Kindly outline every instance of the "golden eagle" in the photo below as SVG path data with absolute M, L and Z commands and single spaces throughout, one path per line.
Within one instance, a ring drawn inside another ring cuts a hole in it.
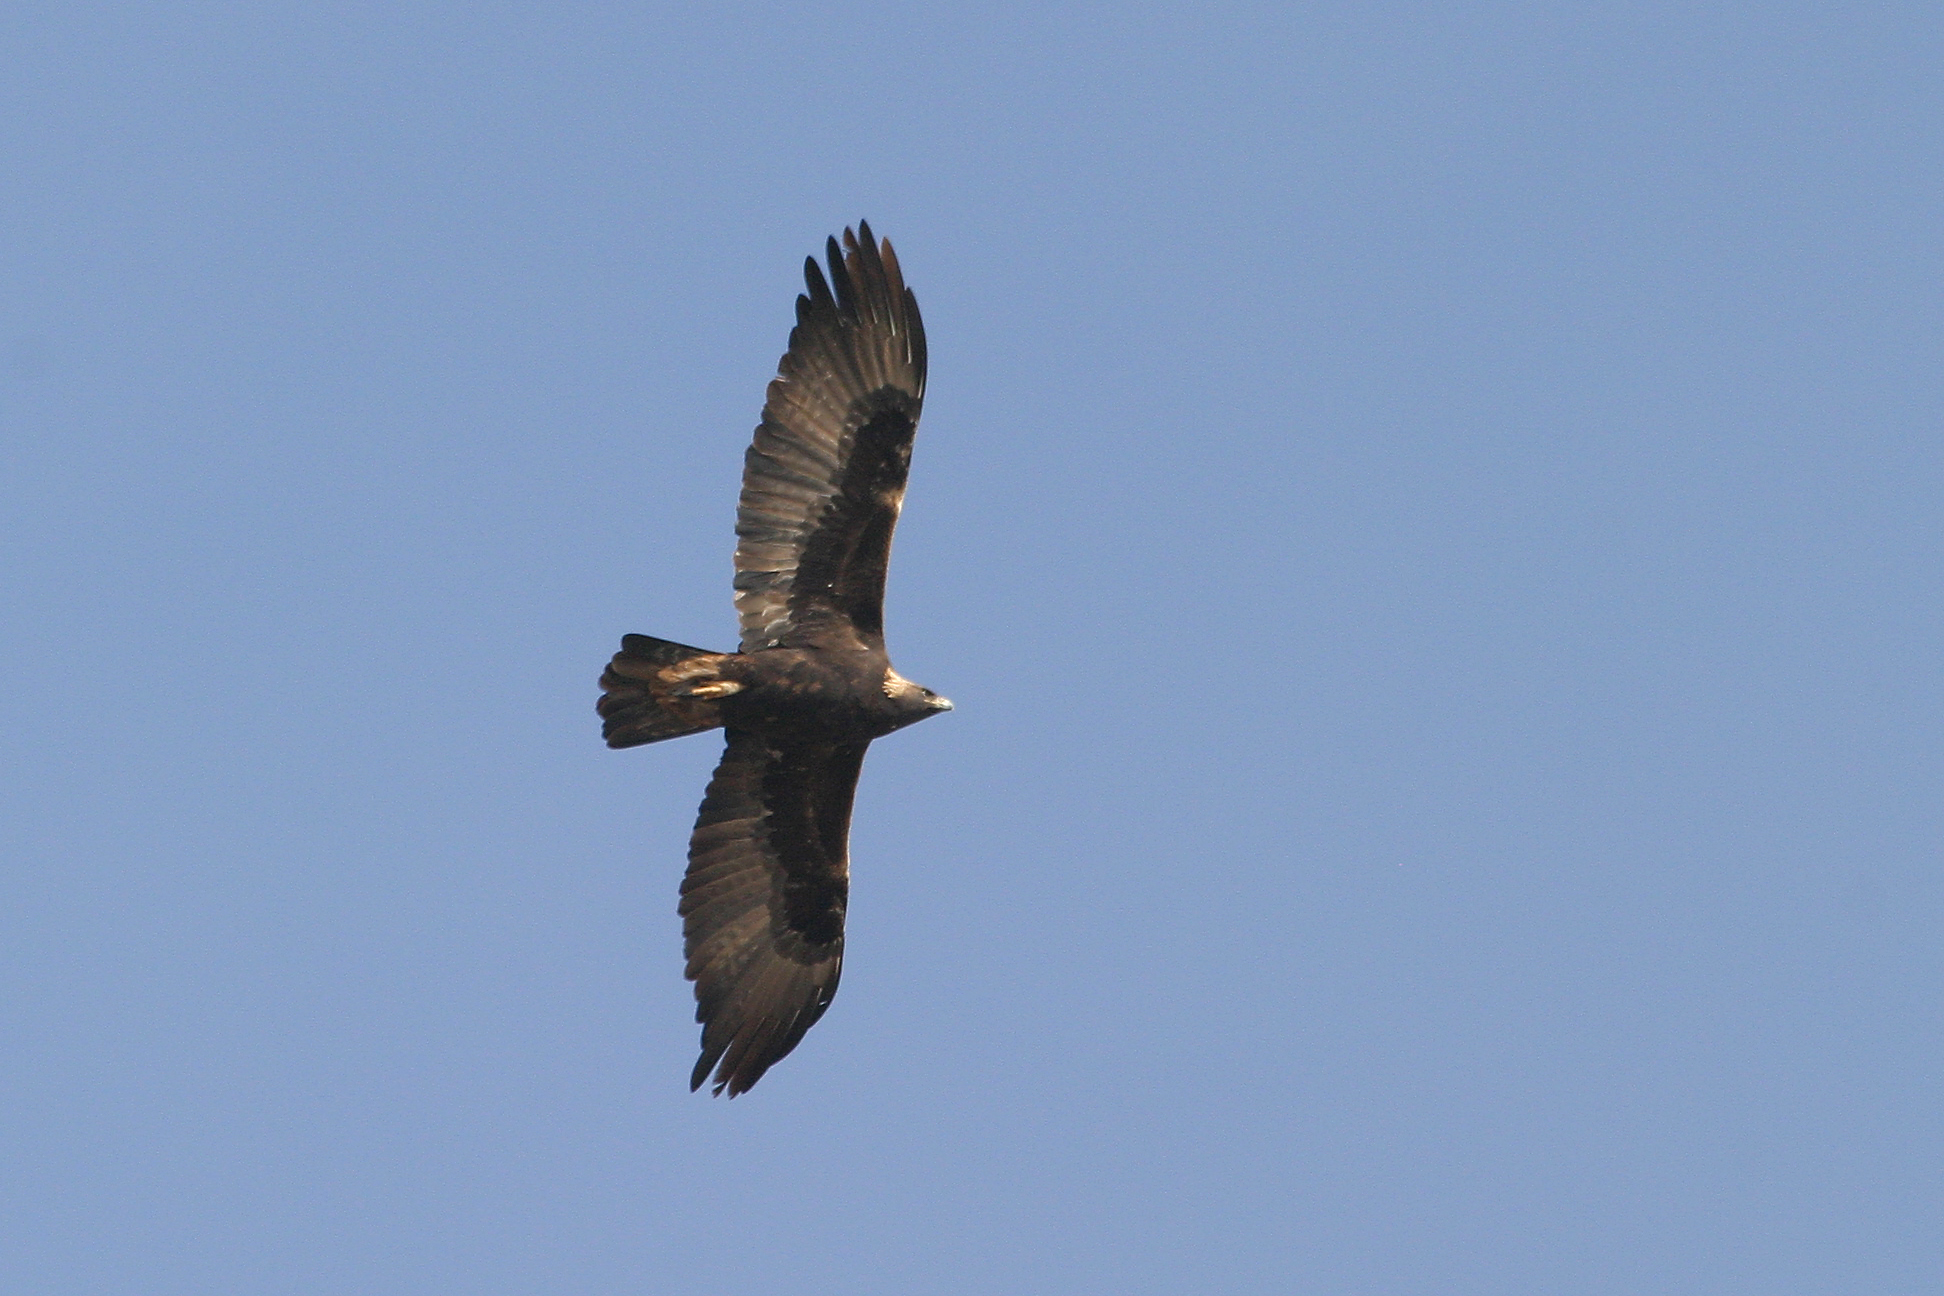
M 735 598 L 741 629 L 740 652 L 716 653 L 641 635 L 627 635 L 602 678 L 599 709 L 609 747 L 624 748 L 722 727 L 728 744 L 700 807 L 681 893 L 688 978 L 694 981 L 702 1039 L 692 1090 L 714 1074 L 714 1093 L 740 1094 L 793 1049 L 831 1003 L 840 977 L 848 886 L 848 827 L 861 764 L 870 741 L 947 709 L 952 703 L 893 671 L 883 640 L 882 605 L 891 537 L 900 511 L 926 376 L 926 347 L 919 311 L 888 239 L 880 244 L 864 222 L 827 242 L 828 284 L 814 257 L 805 261 L 807 290 L 746 458 L 737 519 Z

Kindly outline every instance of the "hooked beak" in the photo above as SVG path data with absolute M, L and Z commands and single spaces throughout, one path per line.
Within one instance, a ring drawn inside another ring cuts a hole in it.
M 950 711 L 954 709 L 953 703 L 948 699 L 941 696 L 936 696 L 931 700 L 931 705 L 934 710 L 943 712 Z

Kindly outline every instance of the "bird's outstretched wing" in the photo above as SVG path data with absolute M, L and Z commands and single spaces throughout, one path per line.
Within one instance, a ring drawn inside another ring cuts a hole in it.
M 797 321 L 746 458 L 738 515 L 735 590 L 744 652 L 780 645 L 882 644 L 882 604 L 891 537 L 900 510 L 925 383 L 926 353 L 921 317 L 888 240 L 878 244 L 865 222 L 856 233 L 828 241 L 829 284 L 813 259 L 806 261 L 807 294 L 797 298 Z
M 795 1047 L 832 1001 L 841 972 L 848 879 L 847 837 L 854 792 L 868 742 L 788 745 L 733 728 L 698 815 L 681 895 L 688 977 L 693 980 L 703 1032 L 701 1054 L 692 1076 L 692 1090 L 715 1074 L 715 1093 L 741 1094 Z

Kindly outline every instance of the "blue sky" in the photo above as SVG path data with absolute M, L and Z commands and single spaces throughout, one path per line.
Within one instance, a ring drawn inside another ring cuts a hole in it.
M 0 545 L 0 859 L 0 1286 L 29 1293 L 564 1293 L 779 1289 L 817 1293 L 1919 1293 L 1940 1270 L 1940 322 L 1940 21 L 1919 5 L 243 6 L 18 4 L 0 22 Z M 600 745 L 592 682 L 623 631 L 728 647 L 736 475 L 809 253 L 861 215 L 897 244 L 931 332 L 931 383 L 892 574 L 888 630 L 900 670 L 954 698 L 957 712 L 877 745 L 859 791 L 846 981 L 797 1054 L 733 1104 L 687 1093 L 696 1040 L 673 901 L 714 738 L 613 754 Z

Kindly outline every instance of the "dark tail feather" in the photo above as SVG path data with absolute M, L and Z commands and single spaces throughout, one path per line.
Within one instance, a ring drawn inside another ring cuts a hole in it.
M 720 726 L 712 706 L 692 701 L 681 705 L 679 714 L 656 700 L 651 687 L 661 670 L 693 658 L 722 656 L 706 650 L 638 634 L 624 635 L 621 651 L 615 655 L 599 683 L 604 692 L 596 707 L 603 720 L 603 735 L 610 748 L 625 748 L 701 732 Z

